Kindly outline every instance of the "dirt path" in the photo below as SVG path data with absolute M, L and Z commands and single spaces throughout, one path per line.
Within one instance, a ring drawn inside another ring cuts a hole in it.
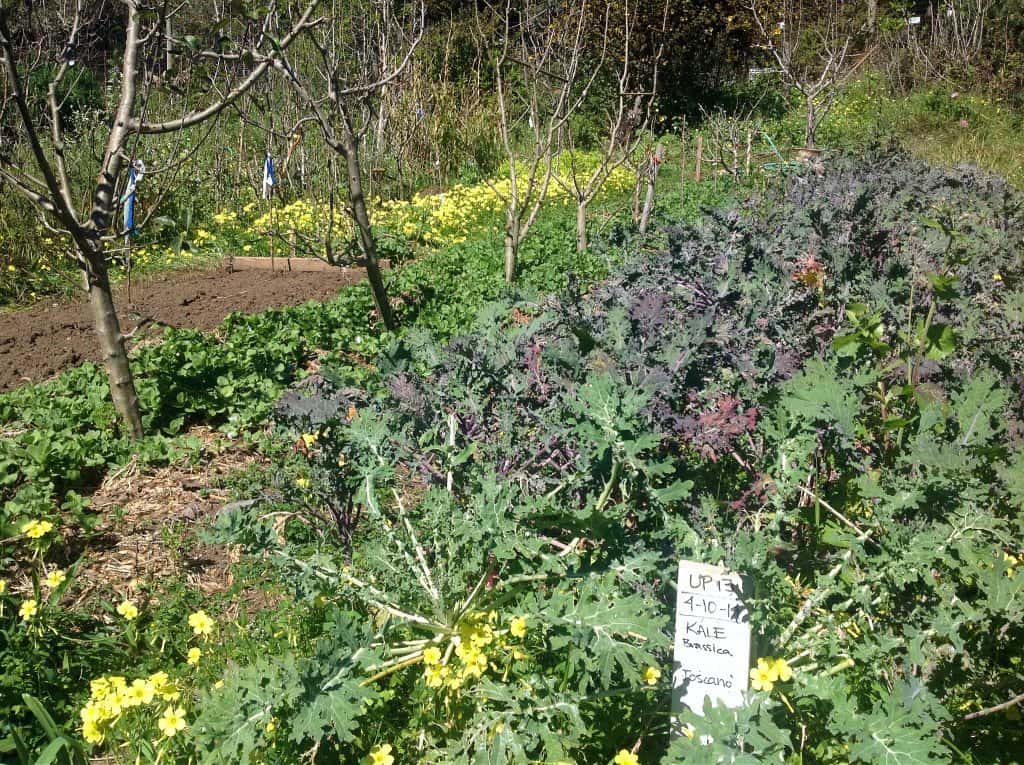
M 133 286 L 132 302 L 128 304 L 123 285 L 116 290 L 115 300 L 125 331 L 130 331 L 141 318 L 149 317 L 159 322 L 181 328 L 213 329 L 232 311 L 252 313 L 268 308 L 295 305 L 310 300 L 325 300 L 335 295 L 341 287 L 360 281 L 366 275 L 362 269 L 338 269 L 322 272 L 276 272 L 253 270 L 229 272 L 223 267 L 199 271 L 174 271 L 156 275 Z M 54 303 L 45 301 L 33 307 L 0 315 L 0 392 L 31 382 L 40 382 L 87 360 L 99 361 L 99 352 L 88 305 L 81 301 Z

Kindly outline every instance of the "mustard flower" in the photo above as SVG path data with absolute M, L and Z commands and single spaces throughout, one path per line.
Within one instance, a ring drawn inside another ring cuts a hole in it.
M 771 666 L 775 671 L 780 682 L 787 682 L 791 680 L 793 676 L 793 670 L 785 659 L 779 658 L 773 661 Z
M 750 670 L 751 685 L 755 691 L 761 691 L 770 692 L 774 686 L 779 677 L 776 667 L 765 659 L 758 659 L 757 666 Z
M 215 623 L 213 619 L 206 614 L 204 610 L 200 610 L 189 615 L 188 620 L 188 625 L 192 628 L 195 635 L 200 635 L 205 636 L 210 634 Z
M 124 705 L 129 707 L 133 706 L 146 705 L 153 701 L 155 694 L 155 689 L 153 683 L 149 681 L 136 678 L 126 690 L 124 694 Z
M 129 621 L 131 621 L 137 618 L 139 613 L 138 609 L 132 601 L 126 599 L 119 604 L 116 608 L 116 611 L 124 618 Z
M 184 709 L 180 707 L 167 707 L 158 722 L 158 727 L 165 737 L 170 738 L 186 728 L 185 715 Z
M 38 613 L 38 602 L 34 599 L 28 599 L 21 604 L 19 610 L 19 615 L 22 621 L 28 621 Z
M 21 525 L 21 531 L 27 537 L 33 539 L 37 539 L 42 537 L 48 533 L 53 529 L 53 524 L 46 520 L 33 520 Z
M 511 620 L 509 628 L 509 632 L 513 637 L 521 639 L 526 636 L 526 617 L 518 616 Z

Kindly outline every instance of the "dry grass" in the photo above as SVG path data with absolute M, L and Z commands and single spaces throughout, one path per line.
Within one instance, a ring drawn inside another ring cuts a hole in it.
M 197 465 L 179 463 L 157 469 L 143 470 L 133 461 L 109 474 L 91 498 L 93 509 L 105 519 L 81 553 L 82 562 L 77 574 L 76 598 L 80 603 L 98 596 L 119 599 L 130 596 L 145 584 L 172 577 L 182 577 L 191 586 L 207 594 L 223 591 L 232 585 L 231 565 L 239 559 L 236 550 L 200 543 L 192 532 L 196 525 L 211 518 L 230 497 L 218 486 L 222 478 L 246 467 L 261 458 L 246 448 L 206 428 L 197 428 L 189 434 L 202 439 L 204 459 Z

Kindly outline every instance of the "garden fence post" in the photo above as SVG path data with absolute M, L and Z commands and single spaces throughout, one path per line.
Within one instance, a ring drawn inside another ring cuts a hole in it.
M 700 183 L 702 175 L 703 136 L 698 134 L 697 141 L 695 164 L 695 173 L 694 178 L 695 182 Z

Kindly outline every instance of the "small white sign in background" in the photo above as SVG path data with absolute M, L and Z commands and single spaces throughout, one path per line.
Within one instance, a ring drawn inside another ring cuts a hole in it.
M 702 714 L 705 697 L 733 708 L 743 705 L 743 693 L 748 687 L 751 634 L 748 611 L 743 603 L 743 577 L 721 567 L 690 561 L 680 561 L 678 576 L 673 679 L 673 713 L 679 713 L 684 705 L 698 714 Z

